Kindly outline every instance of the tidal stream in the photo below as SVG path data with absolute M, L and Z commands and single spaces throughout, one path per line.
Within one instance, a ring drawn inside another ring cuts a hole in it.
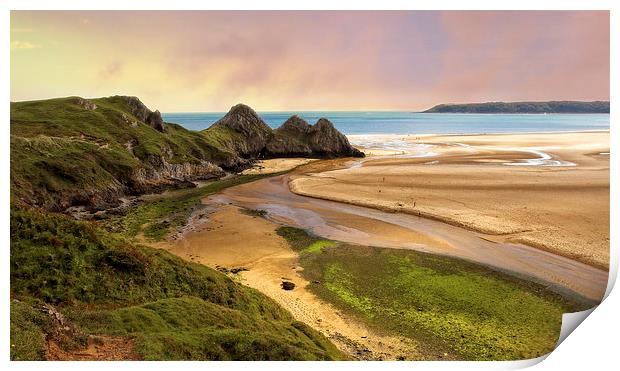
M 407 249 L 461 258 L 488 266 L 539 282 L 548 284 L 562 293 L 577 294 L 591 300 L 598 301 L 603 297 L 607 283 L 608 272 L 565 257 L 521 244 L 493 242 L 491 236 L 454 226 L 438 221 L 403 213 L 395 213 L 298 195 L 291 192 L 288 186 L 289 175 L 282 175 L 230 188 L 208 198 L 208 203 L 231 203 L 238 206 L 266 211 L 268 218 L 275 222 L 308 230 L 321 237 L 354 244 L 391 248 Z

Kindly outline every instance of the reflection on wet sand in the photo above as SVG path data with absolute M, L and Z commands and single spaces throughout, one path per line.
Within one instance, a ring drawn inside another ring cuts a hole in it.
M 567 258 L 520 244 L 492 242 L 493 237 L 459 228 L 437 221 L 405 214 L 393 213 L 335 202 L 296 195 L 288 190 L 288 176 L 280 176 L 228 189 L 220 194 L 210 197 L 208 202 L 223 203 L 232 203 L 239 206 L 267 211 L 269 218 L 274 221 L 310 230 L 319 236 L 350 243 L 383 247 L 410 249 L 459 257 L 538 279 L 575 292 L 591 299 L 600 299 L 605 291 L 607 280 L 607 272 Z

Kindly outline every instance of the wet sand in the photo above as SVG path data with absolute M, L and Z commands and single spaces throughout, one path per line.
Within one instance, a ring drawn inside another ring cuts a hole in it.
M 578 294 L 593 300 L 599 300 L 604 293 L 607 281 L 607 271 L 568 258 L 521 244 L 493 240 L 496 236 L 472 231 L 431 219 L 326 200 L 301 196 L 290 192 L 288 187 L 289 175 L 285 175 L 258 181 L 227 189 L 219 194 L 209 197 L 208 203 L 233 204 L 247 208 L 267 211 L 267 218 L 277 223 L 290 225 L 309 230 L 319 236 L 340 241 L 361 245 L 415 250 L 458 257 L 497 268 L 556 286 L 559 291 Z
M 410 359 L 423 359 L 414 341 L 403 337 L 396 337 L 377 334 L 358 321 L 340 312 L 332 305 L 321 300 L 306 289 L 311 284 L 300 275 L 301 269 L 298 265 L 298 256 L 275 231 L 279 225 L 264 219 L 243 214 L 237 206 L 224 205 L 210 215 L 208 221 L 194 231 L 187 233 L 182 240 L 159 245 L 188 260 L 201 263 L 212 267 L 239 268 L 249 269 L 235 276 L 244 284 L 257 289 L 275 300 L 292 313 L 295 319 L 302 321 L 321 332 L 342 350 L 355 359 L 375 359 L 394 360 L 401 356 Z M 293 281 L 297 287 L 291 291 L 284 291 L 280 285 L 283 280 Z
M 178 241 L 169 241 L 161 246 L 186 259 L 217 267 L 248 268 L 234 277 L 273 298 L 300 320 L 319 330 L 349 355 L 359 359 L 396 359 L 404 355 L 417 359 L 424 358 L 419 346 L 410 340 L 383 336 L 373 332 L 361 323 L 346 316 L 307 290 L 309 284 L 300 274 L 297 255 L 275 231 L 282 224 L 304 228 L 320 236 L 355 244 L 423 251 L 463 258 L 547 284 L 565 294 L 600 300 L 606 288 L 609 251 L 609 155 L 608 133 L 503 136 L 436 136 L 391 138 L 395 147 L 385 149 L 368 147 L 364 151 L 374 154 L 362 160 L 343 159 L 308 163 L 288 174 L 229 188 L 202 201 L 215 209 L 205 221 Z M 266 219 L 241 213 L 239 207 L 266 210 Z M 279 285 L 286 278 L 297 285 L 294 291 L 283 291 Z M 370 138 L 380 145 L 386 138 Z
M 292 175 L 290 187 L 297 194 L 422 216 L 487 234 L 489 239 L 499 242 L 521 243 L 571 258 L 599 268 L 607 269 L 609 264 L 609 132 L 590 132 L 583 133 L 440 136 L 377 136 L 353 137 L 351 142 L 366 144 L 368 149 L 387 143 L 392 150 L 402 150 L 407 154 L 399 156 L 371 156 L 359 161 L 350 162 L 346 168 L 337 170 L 318 169 Z

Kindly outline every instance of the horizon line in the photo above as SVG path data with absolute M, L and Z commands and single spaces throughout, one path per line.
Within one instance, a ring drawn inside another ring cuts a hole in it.
M 159 111 L 163 114 L 202 113 L 226 113 L 235 105 L 240 104 L 244 104 L 256 111 L 262 113 L 280 113 L 303 112 L 340 112 L 344 113 L 349 112 L 399 112 L 422 113 L 435 107 L 443 105 L 445 106 L 454 105 L 474 105 L 479 104 L 502 103 L 510 104 L 521 103 L 541 103 L 560 102 L 583 103 L 593 103 L 597 102 L 610 103 L 610 100 L 599 99 L 589 100 L 561 99 L 549 99 L 547 100 L 490 100 L 471 102 L 457 102 L 437 103 L 423 109 L 407 108 L 388 108 L 384 109 L 380 108 L 350 109 L 300 109 L 266 110 L 254 109 L 251 105 L 240 102 L 234 104 L 226 110 L 220 111 L 205 111 L 201 110 L 197 111 Z M 108 98 L 116 96 L 134 96 L 141 100 L 137 95 L 114 94 L 106 96 L 92 97 L 85 98 L 79 95 L 72 95 L 51 97 L 45 98 L 21 100 L 10 100 L 10 103 L 18 103 L 34 101 L 40 101 L 76 97 L 87 99 L 97 99 Z M 157 107 L 152 107 L 156 110 L 160 109 Z

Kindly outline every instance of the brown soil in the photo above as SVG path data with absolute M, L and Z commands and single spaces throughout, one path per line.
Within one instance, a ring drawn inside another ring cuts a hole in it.
M 133 340 L 121 337 L 116 337 L 104 335 L 98 336 L 90 336 L 88 340 L 88 344 L 86 348 L 73 350 L 63 350 L 56 341 L 51 340 L 47 342 L 46 356 L 47 360 L 56 361 L 112 361 L 141 360 L 135 350 L 135 345 Z

